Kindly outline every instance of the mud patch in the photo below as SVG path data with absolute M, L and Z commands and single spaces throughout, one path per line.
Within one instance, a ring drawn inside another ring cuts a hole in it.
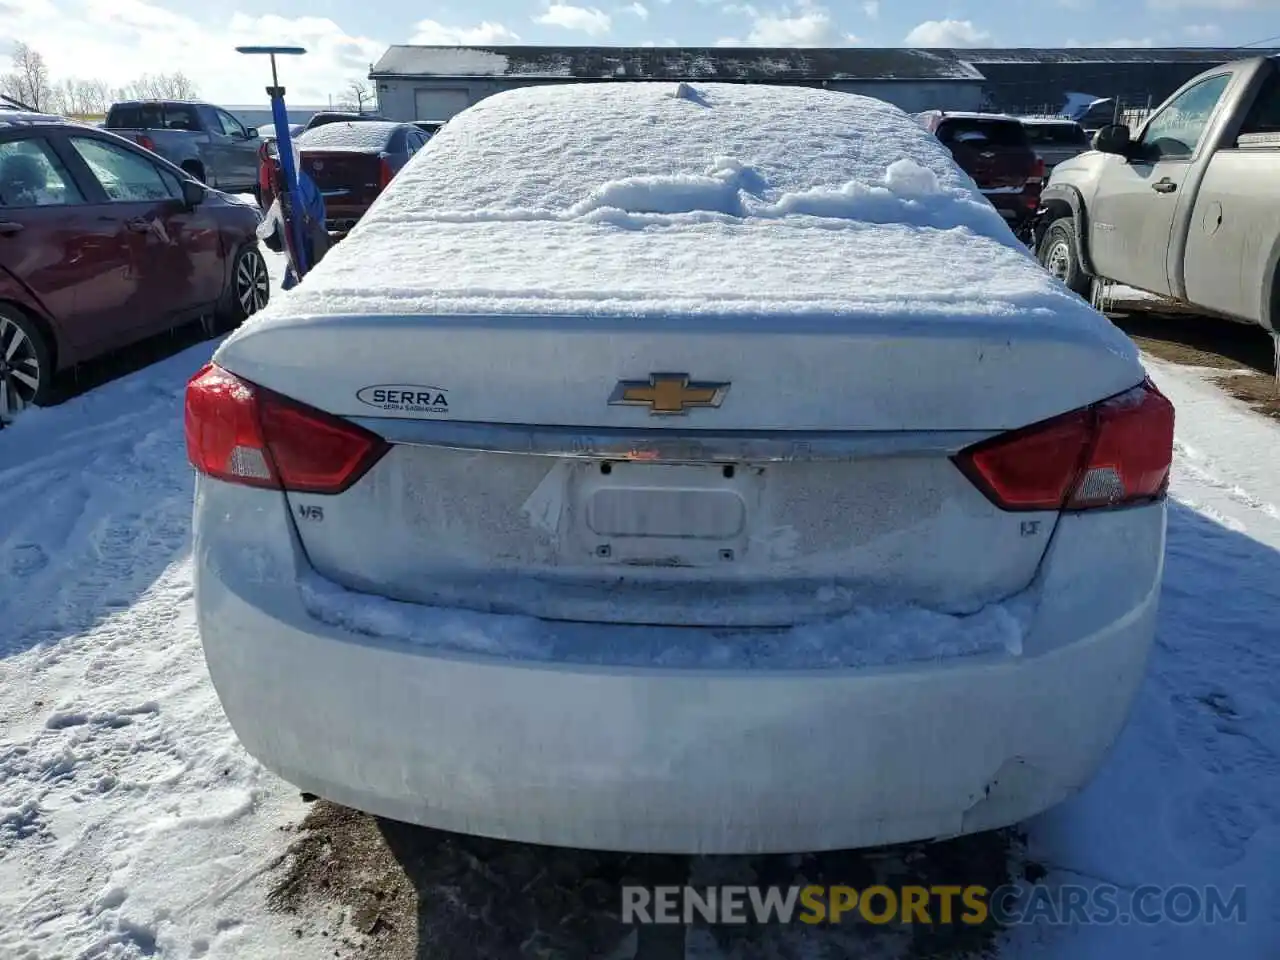
M 963 960 L 991 956 L 999 930 L 993 921 L 975 926 L 956 921 L 926 925 L 870 924 L 862 920 L 812 926 L 801 923 L 703 926 L 634 926 L 621 922 L 623 886 L 796 885 L 819 884 L 855 887 L 917 885 L 929 887 L 979 884 L 992 890 L 1021 878 L 1021 837 L 1012 829 L 937 843 L 792 856 L 697 857 L 621 854 L 544 847 L 451 834 L 382 820 L 319 800 L 304 820 L 284 875 L 269 898 L 272 908 L 299 917 L 298 936 L 318 934 L 333 944 L 332 956 L 363 960 L 438 960 L 481 957 L 491 960 L 675 960 L 694 957 L 719 960 L 791 960 L 850 957 L 904 960 Z
M 1280 391 L 1277 387 L 1274 368 L 1274 348 L 1270 334 L 1261 328 L 1208 317 L 1189 315 L 1164 315 L 1153 313 L 1110 314 L 1112 321 L 1127 333 L 1144 352 L 1167 361 L 1222 372 L 1210 378 L 1226 392 L 1258 412 L 1280 420 Z

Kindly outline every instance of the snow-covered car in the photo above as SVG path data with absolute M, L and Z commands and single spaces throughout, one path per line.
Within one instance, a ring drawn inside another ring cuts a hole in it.
M 455 831 L 557 845 L 619 850 L 729 852 L 848 848 L 1000 828 L 1054 805 L 1088 782 L 1124 724 L 1152 642 L 1162 566 L 1174 409 L 1147 379 L 1134 344 L 1038 265 L 939 142 L 899 109 L 865 97 L 790 87 L 611 83 L 532 87 L 491 96 L 450 121 L 301 285 L 229 337 L 187 387 L 188 453 L 197 470 L 194 551 L 197 617 L 210 674 L 230 722 L 249 753 L 300 789 L 379 815 Z

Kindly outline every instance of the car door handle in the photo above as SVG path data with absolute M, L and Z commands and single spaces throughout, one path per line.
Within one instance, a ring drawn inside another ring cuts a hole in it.
M 11 236 L 22 232 L 25 228 L 23 224 L 10 221 L 0 221 L 0 236 Z
M 151 233 L 153 228 L 152 221 L 144 217 L 140 217 L 126 221 L 125 226 L 129 231 L 137 233 Z
M 1166 194 L 1175 192 L 1177 188 L 1177 184 L 1168 178 L 1165 178 L 1151 185 L 1152 189 L 1159 193 Z

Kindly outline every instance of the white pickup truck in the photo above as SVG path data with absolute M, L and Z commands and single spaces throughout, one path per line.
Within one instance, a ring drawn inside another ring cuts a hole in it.
M 1057 165 L 1043 191 L 1035 228 L 1036 248 L 1041 264 L 1073 290 L 1087 298 L 1099 281 L 1126 285 L 1194 308 L 1200 312 L 1260 326 L 1280 335 L 1280 58 L 1259 57 L 1218 66 L 1192 79 L 1155 110 L 1134 137 L 1126 125 L 1105 126 L 1096 134 L 1091 151 Z

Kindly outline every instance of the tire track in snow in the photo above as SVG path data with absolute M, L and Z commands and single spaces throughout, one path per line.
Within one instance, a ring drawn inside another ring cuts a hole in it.
M 1177 419 L 1165 569 L 1155 647 L 1129 723 L 1096 780 L 1081 795 L 1031 824 L 1030 855 L 1054 866 L 1049 882 L 1074 882 L 1073 876 L 1105 877 L 1130 891 L 1143 884 L 1213 886 L 1225 896 L 1238 886 L 1247 888 L 1248 923 L 1016 929 L 1004 957 L 1043 960 L 1074 960 L 1078 957 L 1161 957 L 1167 960 L 1198 960 L 1203 956 L 1260 957 L 1273 947 L 1280 886 L 1273 864 L 1280 853 L 1280 645 L 1276 641 L 1280 594 L 1280 426 L 1236 403 L 1192 371 L 1148 360 L 1160 388 L 1175 404 Z
M 180 401 L 185 380 L 209 355 L 207 343 L 54 409 L 37 411 L 0 436 L 0 570 L 12 585 L 0 598 L 0 957 L 83 957 L 287 955 L 288 930 L 261 919 L 265 892 L 254 884 L 268 851 L 285 849 L 279 827 L 302 816 L 297 796 L 247 757 L 229 728 L 208 678 L 194 623 L 189 547 L 193 478 L 185 457 Z

